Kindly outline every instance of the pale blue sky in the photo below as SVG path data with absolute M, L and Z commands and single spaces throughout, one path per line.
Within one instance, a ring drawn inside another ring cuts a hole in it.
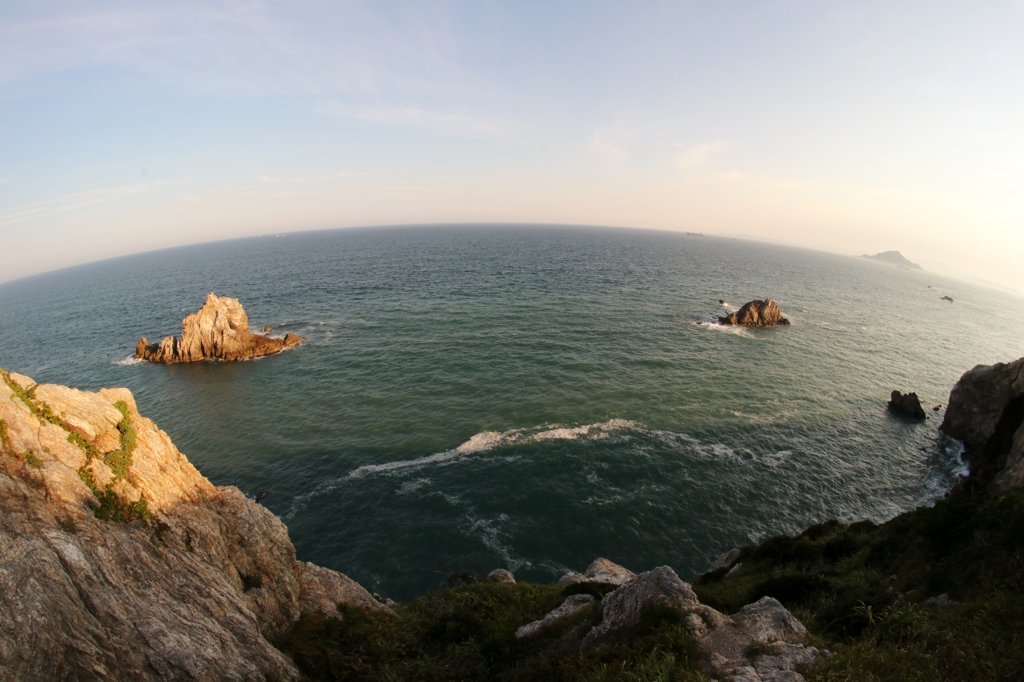
M 0 242 L 6 255 L 0 281 L 98 258 L 193 242 L 273 232 L 361 225 L 457 221 L 560 222 L 634 226 L 741 235 L 852 254 L 898 249 L 913 260 L 1024 288 L 1024 1 L 962 2 L 468 2 L 14 2 L 0 0 Z

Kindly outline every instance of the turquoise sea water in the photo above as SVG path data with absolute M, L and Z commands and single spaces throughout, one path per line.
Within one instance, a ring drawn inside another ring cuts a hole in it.
M 938 434 L 941 410 L 919 424 L 886 413 L 885 404 L 891 389 L 916 390 L 928 406 L 944 404 L 954 381 L 972 365 L 1014 359 L 1024 354 L 1020 298 L 931 275 L 835 255 L 750 242 L 647 231 L 565 227 L 435 226 L 315 232 L 200 245 L 105 261 L 0 285 L 0 367 L 84 389 L 127 385 L 140 405 L 209 479 L 256 495 L 288 524 L 300 558 L 344 571 L 373 590 L 400 600 L 439 585 L 447 572 L 511 568 L 520 579 L 549 581 L 602 555 L 638 571 L 668 563 L 684 576 L 697 575 L 721 551 L 830 518 L 881 520 L 941 496 L 961 469 L 958 444 Z M 309 343 L 280 355 L 251 362 L 161 366 L 129 361 L 136 340 L 180 333 L 181 319 L 198 308 L 210 290 L 241 299 L 253 326 L 306 335 Z M 794 324 L 786 329 L 740 330 L 710 324 L 718 314 L 763 296 L 774 298 Z

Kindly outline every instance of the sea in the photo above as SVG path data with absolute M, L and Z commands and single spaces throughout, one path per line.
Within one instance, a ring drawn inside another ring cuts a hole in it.
M 188 246 L 82 265 L 0 285 L 0 368 L 88 390 L 123 385 L 196 467 L 217 485 L 235 485 L 286 522 L 300 559 L 342 571 L 383 596 L 403 601 L 444 584 L 449 574 L 507 568 L 521 581 L 549 582 L 604 556 L 637 572 L 668 564 L 686 579 L 701 574 L 721 552 L 830 519 L 884 521 L 903 511 L 935 502 L 964 474 L 960 444 L 938 430 L 951 387 L 968 368 L 1024 356 L 1020 296 L 865 259 L 744 240 L 661 231 L 564 226 L 432 225 L 291 233 Z M 198 309 L 210 291 L 240 299 L 254 328 L 305 336 L 307 343 L 276 356 L 238 363 L 212 362 L 166 366 L 132 360 L 136 341 L 180 334 L 182 318 Z M 753 329 L 721 326 L 716 319 L 751 299 L 773 298 L 793 324 L 788 328 Z M 929 416 L 921 423 L 887 411 L 886 402 L 893 389 L 918 392 Z

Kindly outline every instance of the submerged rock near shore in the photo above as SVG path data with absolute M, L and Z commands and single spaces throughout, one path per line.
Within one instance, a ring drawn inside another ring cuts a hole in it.
M 250 359 L 278 353 L 288 348 L 302 343 L 305 339 L 293 334 L 286 334 L 284 339 L 250 333 L 248 317 L 238 299 L 219 297 L 211 292 L 198 312 L 184 318 L 181 338 L 165 337 L 160 343 L 152 344 L 144 337 L 136 344 L 135 358 L 160 363 L 180 363 L 214 359 L 232 361 Z
M 781 326 L 789 326 L 791 322 L 783 316 L 779 307 L 772 299 L 754 300 L 743 305 L 738 311 L 727 316 L 719 316 L 719 323 L 725 325 L 764 327 Z
M 29 377 L 0 371 L 0 595 L 0 679 L 216 679 L 291 680 L 301 676 L 292 661 L 269 643 L 307 611 L 338 617 L 340 604 L 382 613 L 391 611 L 345 575 L 298 560 L 283 522 L 233 487 L 216 487 L 203 477 L 155 424 L 140 414 L 128 389 L 105 389 L 92 393 L 55 385 L 37 385 Z

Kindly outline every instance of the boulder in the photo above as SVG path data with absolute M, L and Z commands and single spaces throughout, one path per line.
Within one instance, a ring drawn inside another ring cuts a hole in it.
M 964 442 L 964 455 L 971 477 L 989 483 L 1004 491 L 1019 487 L 1024 483 L 1024 377 L 1024 357 L 1010 363 L 999 363 L 989 366 L 979 365 L 965 373 L 952 389 L 941 428 L 945 434 Z
M 790 326 L 789 320 L 782 316 L 781 310 L 772 299 L 765 300 L 753 300 L 743 305 L 738 311 L 726 316 L 719 317 L 719 323 L 725 325 L 764 327 L 781 326 Z
M 515 584 L 515 577 L 511 572 L 505 569 L 494 569 L 486 577 L 487 582 L 506 584 Z
M 575 584 L 591 582 L 612 585 L 623 585 L 635 578 L 636 574 L 621 566 L 609 560 L 602 558 L 597 558 L 586 570 L 584 574 L 569 571 L 561 577 L 557 584 L 564 588 Z
M 898 412 L 919 419 L 926 419 L 926 414 L 916 393 L 912 392 L 903 395 L 900 391 L 894 390 L 888 403 L 888 408 L 893 411 Z
M 670 567 L 663 566 L 641 574 L 631 581 L 605 596 L 602 603 L 603 619 L 584 638 L 581 647 L 586 649 L 611 639 L 618 633 L 634 627 L 640 623 L 644 611 L 653 608 L 667 608 L 676 610 L 683 614 L 696 614 L 701 623 L 716 627 L 724 623 L 724 617 L 712 608 L 702 605 L 690 586 L 681 580 Z
M 765 597 L 729 617 L 702 603 L 689 585 L 680 579 L 670 567 L 663 566 L 638 576 L 605 596 L 602 602 L 602 620 L 583 637 L 580 647 L 584 650 L 609 642 L 640 624 L 644 613 L 652 609 L 669 609 L 677 612 L 681 622 L 693 638 L 702 655 L 703 665 L 710 674 L 718 678 L 756 682 L 803 682 L 805 678 L 796 670 L 815 665 L 826 652 L 805 645 L 808 635 L 806 628 L 777 599 Z
M 249 359 L 278 353 L 303 342 L 304 338 L 288 333 L 283 339 L 250 333 L 248 318 L 238 299 L 217 296 L 211 291 L 201 309 L 183 320 L 183 329 L 180 337 L 166 337 L 158 344 L 150 344 L 144 336 L 135 347 L 135 358 L 160 363 L 182 363 L 212 359 L 233 361 Z

